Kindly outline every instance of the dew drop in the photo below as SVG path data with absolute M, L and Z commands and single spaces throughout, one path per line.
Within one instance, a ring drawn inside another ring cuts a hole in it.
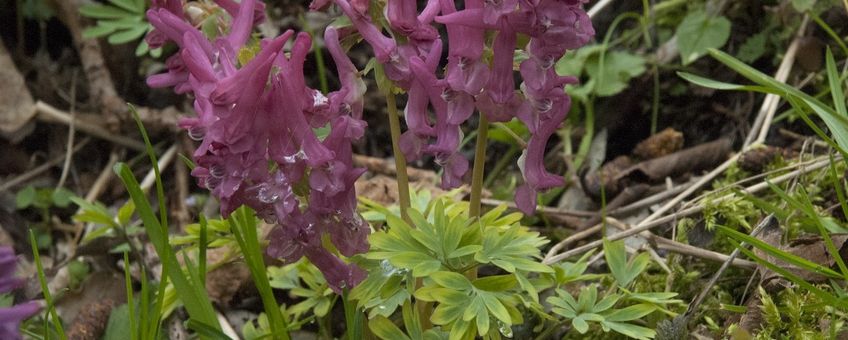
M 299 151 L 293 154 L 289 155 L 283 157 L 283 161 L 290 164 L 295 163 L 300 159 L 306 159 L 305 154 L 303 150 L 299 150 Z
M 217 178 L 210 176 L 205 178 L 204 183 L 206 188 L 210 190 L 213 190 L 219 186 L 222 182 L 221 178 Z
M 216 178 L 220 178 L 224 177 L 226 172 L 225 167 L 224 165 L 218 164 L 214 164 L 209 167 L 209 172 L 211 176 Z
M 503 335 L 508 338 L 512 338 L 513 337 L 513 333 L 512 328 L 508 325 L 507 325 L 500 321 L 497 321 L 498 327 L 499 332 Z
M 276 202 L 279 198 L 279 192 L 273 188 L 267 185 L 263 185 L 259 188 L 257 196 L 260 201 L 264 203 L 269 204 Z
M 546 112 L 552 109 L 553 103 L 550 99 L 546 98 L 538 101 L 534 101 L 534 106 L 537 111 L 542 112 Z
M 194 125 L 188 129 L 188 136 L 192 139 L 196 141 L 200 141 L 205 137 L 206 133 L 206 127 L 205 127 L 201 125 Z
M 441 94 L 441 98 L 447 102 L 449 102 L 453 101 L 456 97 L 456 93 L 457 92 L 452 89 L 446 87 Z
M 387 259 L 383 259 L 380 264 L 381 270 L 383 272 L 385 277 L 389 277 L 399 272 L 398 268 L 394 267 Z
M 459 57 L 458 64 L 458 65 L 461 70 L 465 70 L 468 65 L 469 67 L 470 62 L 468 58 L 464 57 Z
M 553 55 L 547 55 L 543 60 L 543 64 L 542 62 L 541 67 L 545 70 L 547 70 L 554 66 L 556 60 L 555 59 Z

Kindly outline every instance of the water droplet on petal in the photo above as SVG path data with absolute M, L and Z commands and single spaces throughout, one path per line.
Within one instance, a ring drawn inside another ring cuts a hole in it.
M 205 127 L 201 125 L 194 125 L 188 129 L 188 136 L 192 139 L 196 141 L 202 141 L 205 136 L 207 131 L 206 127 Z
M 204 184 L 207 189 L 212 190 L 213 190 L 219 186 L 222 182 L 221 178 L 217 178 L 210 176 L 209 176 L 204 179 Z
M 547 70 L 554 65 L 556 61 L 554 56 L 552 55 L 548 55 L 543 59 L 543 64 L 542 62 L 541 67 L 545 70 Z
M 269 204 L 276 202 L 279 198 L 279 192 L 274 188 L 267 185 L 263 185 L 259 188 L 257 196 L 260 201 L 264 203 Z
M 549 98 L 545 98 L 545 99 L 534 101 L 534 108 L 539 112 L 546 112 L 551 110 L 553 106 L 553 102 Z
M 456 93 L 457 92 L 452 89 L 446 87 L 443 91 L 441 95 L 441 98 L 447 102 L 452 102 L 456 97 Z
M 217 178 L 221 178 L 225 176 L 226 172 L 225 166 L 220 164 L 212 164 L 208 169 L 211 176 Z
M 299 160 L 301 159 L 305 159 L 305 153 L 303 150 L 299 150 L 299 151 L 293 154 L 286 156 L 283 157 L 283 161 L 290 164 L 295 163 Z

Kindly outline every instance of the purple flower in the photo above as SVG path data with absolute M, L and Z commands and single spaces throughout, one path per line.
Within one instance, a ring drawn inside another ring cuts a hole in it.
M 385 9 L 386 13 L 386 17 L 391 27 L 401 33 L 407 36 L 411 35 L 418 28 L 419 24 L 417 17 L 417 0 L 392 0 L 387 2 Z
M 485 0 L 483 10 L 483 22 L 486 24 L 493 25 L 497 24 L 500 19 L 513 12 L 518 4 L 518 0 Z
M 19 328 L 22 321 L 29 318 L 37 313 L 41 310 L 41 305 L 36 302 L 29 302 L 9 307 L 0 307 L 0 338 L 13 340 L 22 339 Z M 16 276 L 16 267 L 17 259 L 12 248 L 8 247 L 0 247 L 0 293 L 8 293 L 22 285 L 24 280 Z
M 232 16 L 229 33 L 211 42 L 183 18 L 161 8 L 148 13 L 154 26 L 180 47 L 180 52 L 170 58 L 174 62 L 166 74 L 149 77 L 148 83 L 160 86 L 175 86 L 175 90 L 193 94 L 196 117 L 181 119 L 180 125 L 188 130 L 190 137 L 201 142 L 194 154 L 196 167 L 192 172 L 199 185 L 206 188 L 221 201 L 221 214 L 225 217 L 242 205 L 250 206 L 260 218 L 277 225 L 270 235 L 268 254 L 292 262 L 305 255 L 322 270 L 331 286 L 338 291 L 361 281 L 363 271 L 352 265 L 348 265 L 323 247 L 321 240 L 327 233 L 341 255 L 351 256 L 368 250 L 367 237 L 370 229 L 357 213 L 354 182 L 365 170 L 353 167 L 351 144 L 364 135 L 365 125 L 362 115 L 365 84 L 339 44 L 338 31 L 328 27 L 326 42 L 337 68 L 342 85 L 341 89 L 326 95 L 306 85 L 303 66 L 312 44 L 309 34 L 297 34 L 289 54 L 281 51 L 294 32 L 288 31 L 276 38 L 261 40 L 258 52 L 244 65 L 237 57 L 248 43 L 253 25 L 265 15 L 261 13 L 263 5 L 255 0 L 232 1 L 217 0 Z M 332 131 L 325 139 L 320 140 L 313 129 L 329 123 Z M 363 18 L 362 25 L 370 24 Z
M 240 8 L 244 8 L 246 6 L 244 0 L 239 4 L 232 0 L 214 0 L 216 4 L 222 8 L 229 13 L 233 17 L 237 16 L 240 11 Z M 260 1 L 255 1 L 255 5 L 253 5 L 252 24 L 254 26 L 258 25 L 265 21 L 265 4 Z

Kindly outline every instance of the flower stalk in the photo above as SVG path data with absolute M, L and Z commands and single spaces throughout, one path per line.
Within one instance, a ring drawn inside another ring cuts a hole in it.
M 485 115 L 481 113 L 479 120 L 472 173 L 471 193 L 470 197 L 469 212 L 469 217 L 480 217 L 481 211 L 481 200 L 484 176 L 484 169 L 487 156 L 486 156 L 488 137 L 489 122 Z
M 402 218 L 409 224 L 414 227 L 407 211 L 410 205 L 409 181 L 406 166 L 407 162 L 404 154 L 400 148 L 400 142 L 401 130 L 395 95 L 391 89 L 386 89 L 384 92 L 386 98 L 388 119 L 389 121 L 392 144 L 392 153 L 393 151 L 396 170 L 396 177 L 398 189 L 400 213 Z

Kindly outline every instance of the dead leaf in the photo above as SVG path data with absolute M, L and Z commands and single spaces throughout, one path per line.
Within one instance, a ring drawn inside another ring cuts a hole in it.
M 652 181 L 657 181 L 662 180 L 667 177 L 680 175 L 692 171 L 696 171 L 710 168 L 725 160 L 731 151 L 732 143 L 730 139 L 726 138 L 722 138 L 711 142 L 705 143 L 670 154 L 665 156 L 650 160 L 641 162 L 623 171 L 619 175 L 619 179 L 624 177 L 643 176 Z
M 84 311 L 94 304 L 108 300 L 112 301 L 119 304 L 126 301 L 126 287 L 124 275 L 114 272 L 101 271 L 93 273 L 87 277 L 78 291 L 69 291 L 63 295 L 56 303 L 56 308 L 60 314 L 69 319 L 79 315 Z
M 820 236 L 806 236 L 797 238 L 784 244 L 781 241 L 783 232 L 779 225 L 775 224 L 764 229 L 759 238 L 763 241 L 783 251 L 830 268 L 836 268 L 836 261 L 827 249 L 825 244 Z M 802 279 L 812 283 L 826 282 L 828 277 L 806 270 L 785 262 L 758 249 L 754 249 L 754 253 L 765 260 L 784 269 Z M 788 284 L 787 280 L 780 275 L 764 267 L 759 267 L 762 272 L 761 285 L 769 292 L 778 291 Z M 844 262 L 848 260 L 848 234 L 835 234 L 831 234 L 831 239 L 838 250 Z

